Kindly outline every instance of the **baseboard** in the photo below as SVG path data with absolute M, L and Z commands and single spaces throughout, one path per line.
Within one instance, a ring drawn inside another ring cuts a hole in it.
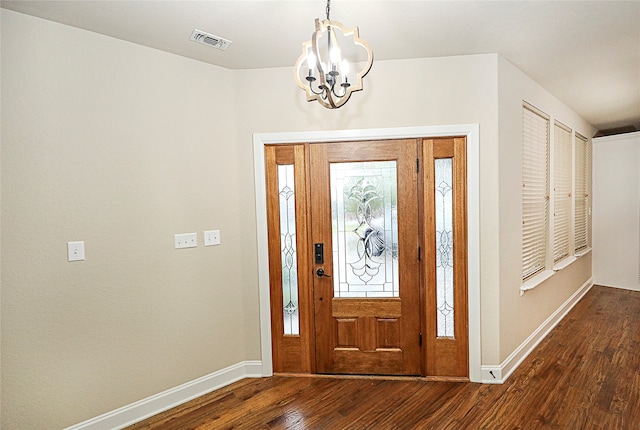
M 502 379 L 502 374 L 503 370 L 502 365 L 485 365 L 481 366 L 482 384 L 502 384 L 507 378 Z
M 262 362 L 258 360 L 241 362 L 218 371 L 115 410 L 66 428 L 65 430 L 113 429 L 118 430 L 167 410 L 244 378 L 263 377 L 263 367 Z M 489 384 L 503 384 L 512 373 L 521 363 L 593 286 L 593 280 L 589 279 L 548 318 L 511 354 L 499 365 L 485 365 L 481 366 L 482 383 Z
M 113 429 L 121 429 L 208 393 L 242 379 L 262 376 L 262 361 L 244 361 L 234 365 L 141 400 L 123 407 L 69 427 L 64 430 Z
M 501 384 L 505 382 L 513 372 L 521 363 L 549 333 L 566 315 L 594 285 L 592 277 L 590 278 L 551 315 L 517 348 L 499 365 L 484 365 L 481 367 L 482 383 L 491 384 Z

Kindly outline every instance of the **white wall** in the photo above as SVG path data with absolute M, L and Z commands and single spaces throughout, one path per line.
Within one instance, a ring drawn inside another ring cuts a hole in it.
M 640 132 L 597 138 L 593 140 L 593 275 L 596 284 L 636 290 L 640 290 Z

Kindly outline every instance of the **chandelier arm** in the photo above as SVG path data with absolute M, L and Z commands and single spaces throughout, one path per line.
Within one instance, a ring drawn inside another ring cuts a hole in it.
M 317 95 L 321 95 L 325 92 L 321 90 L 319 91 L 315 91 L 310 85 L 309 87 L 310 91 L 314 94 Z
M 319 95 L 323 94 L 325 91 L 321 85 L 318 86 L 318 91 L 314 90 L 312 86 L 312 82 L 309 82 L 309 87 L 310 91 L 314 94 Z
M 338 94 L 335 90 L 335 84 L 331 89 L 331 91 L 335 97 L 341 98 L 345 96 L 347 92 L 347 87 L 341 86 L 343 89 L 343 93 L 342 95 Z

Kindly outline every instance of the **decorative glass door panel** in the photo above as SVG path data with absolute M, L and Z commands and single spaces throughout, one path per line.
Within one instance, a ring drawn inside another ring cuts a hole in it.
M 398 260 L 397 179 L 396 161 L 377 161 L 373 162 L 332 163 L 330 167 L 334 288 L 334 297 L 399 297 Z
M 284 335 L 299 335 L 298 294 L 298 276 L 297 267 L 295 195 L 294 168 L 293 164 L 278 165 L 278 181 L 280 212 L 281 261 L 282 268 L 283 310 Z
M 312 241 L 323 254 L 316 254 L 314 286 L 316 337 L 316 365 L 319 373 L 385 374 L 420 375 L 420 294 L 418 255 L 418 206 L 417 201 L 416 140 L 390 141 L 315 144 L 310 146 L 312 222 Z
M 424 188 L 423 209 L 425 216 L 424 237 L 425 261 L 424 282 L 426 289 L 426 359 L 426 375 L 450 377 L 468 377 L 467 259 L 466 232 L 466 140 L 462 138 L 439 138 L 437 139 L 423 139 L 422 144 L 422 154 L 424 167 Z
M 454 245 L 453 228 L 453 174 L 452 170 L 453 158 L 434 159 L 435 181 L 435 228 L 436 278 L 437 337 L 454 337 L 454 266 L 453 249 Z

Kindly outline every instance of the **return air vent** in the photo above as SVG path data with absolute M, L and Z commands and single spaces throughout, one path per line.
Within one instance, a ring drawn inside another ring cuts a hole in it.
M 229 47 L 232 42 L 223 38 L 195 29 L 190 36 L 190 40 L 213 47 L 220 50 L 225 50 Z

